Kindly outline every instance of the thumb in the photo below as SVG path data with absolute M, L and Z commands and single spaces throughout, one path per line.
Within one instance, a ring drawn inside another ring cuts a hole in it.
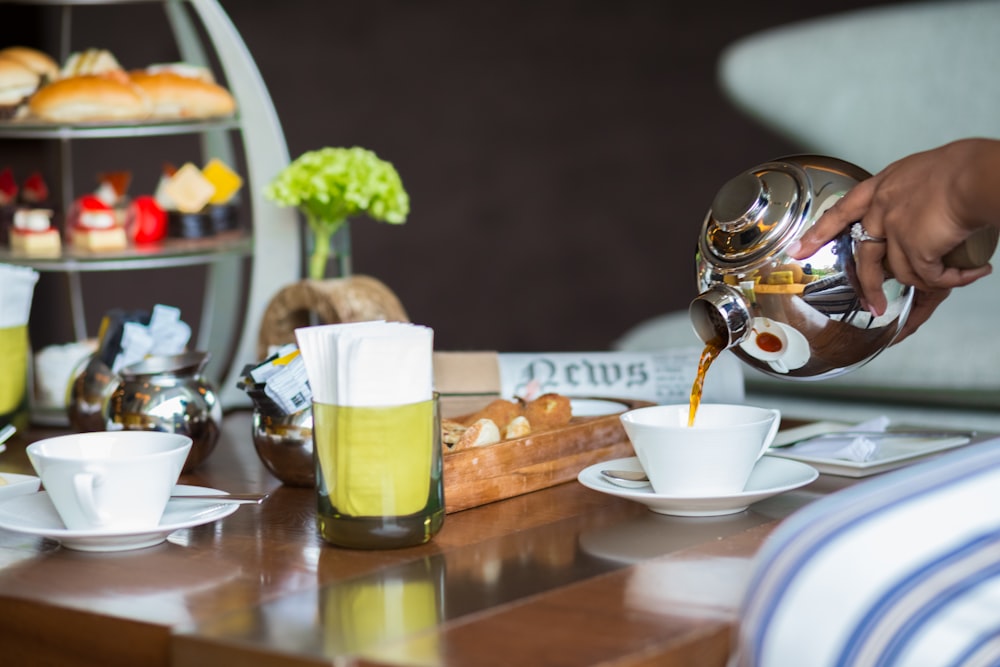
M 822 214 L 818 220 L 795 242 L 788 245 L 787 253 L 795 259 L 803 259 L 810 256 L 839 234 L 849 225 L 862 219 L 870 208 L 875 186 L 875 179 L 871 178 L 855 186 L 835 204 Z

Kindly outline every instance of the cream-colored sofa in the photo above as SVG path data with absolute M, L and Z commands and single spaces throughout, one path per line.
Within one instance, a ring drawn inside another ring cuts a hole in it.
M 802 151 L 844 158 L 874 173 L 900 157 L 968 136 L 1000 137 L 1000 2 L 979 0 L 891 5 L 833 15 L 757 33 L 732 44 L 721 55 L 718 66 L 719 84 L 735 105 L 764 125 L 802 145 Z M 955 292 L 917 333 L 860 369 L 832 380 L 805 383 L 774 379 L 749 369 L 745 372 L 748 400 L 779 405 L 788 416 L 858 419 L 888 413 L 894 420 L 1000 431 L 1000 265 L 995 275 Z M 639 324 L 617 342 L 620 349 L 649 349 L 697 343 L 686 313 L 673 313 Z M 777 156 L 761 155 L 762 162 Z

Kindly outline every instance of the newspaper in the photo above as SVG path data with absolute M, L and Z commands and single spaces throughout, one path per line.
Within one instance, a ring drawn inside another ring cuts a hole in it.
M 502 353 L 498 354 L 502 396 L 521 396 L 527 398 L 549 392 L 572 396 L 607 397 L 644 400 L 660 404 L 687 403 L 697 371 L 702 348 L 689 347 L 644 352 L 520 353 Z M 706 375 L 702 402 L 743 403 L 745 396 L 742 367 L 738 359 L 729 352 L 723 352 L 711 365 Z

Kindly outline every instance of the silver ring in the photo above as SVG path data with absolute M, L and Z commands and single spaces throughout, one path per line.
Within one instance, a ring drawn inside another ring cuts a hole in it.
M 873 236 L 868 233 L 863 227 L 861 222 L 854 222 L 850 229 L 850 235 L 853 240 L 857 242 L 863 242 L 886 243 L 886 238 Z

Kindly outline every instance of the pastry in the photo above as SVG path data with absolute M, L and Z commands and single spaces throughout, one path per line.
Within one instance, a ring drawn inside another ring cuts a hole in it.
M 184 213 L 195 213 L 202 210 L 209 203 L 215 192 L 215 187 L 204 177 L 199 169 L 193 163 L 186 163 L 170 178 L 164 189 L 177 210 Z
M 532 429 L 538 431 L 560 427 L 568 423 L 572 417 L 572 410 L 570 398 L 559 394 L 550 393 L 542 395 L 526 404 L 523 413 L 531 425 Z
M 214 193 L 207 204 L 216 206 L 229 204 L 244 182 L 241 177 L 218 158 L 212 158 L 201 171 L 204 178 L 214 186 Z
M 0 171 L 0 206 L 6 206 L 13 205 L 17 199 L 17 195 L 19 190 L 16 181 L 10 168 L 5 168 Z
M 111 207 L 93 195 L 84 195 L 74 204 L 71 220 L 72 243 L 75 248 L 92 251 L 106 251 L 123 249 L 128 245 L 124 227 L 116 223 L 115 214 Z
M 465 418 L 464 422 L 468 426 L 480 419 L 489 419 L 499 425 L 504 427 L 508 424 L 516 417 L 522 414 L 522 405 L 518 402 L 510 401 L 502 399 L 495 399 L 483 408 Z
M 151 107 L 151 115 L 155 118 L 202 118 L 226 116 L 233 114 L 236 107 L 234 98 L 225 88 L 213 82 L 179 74 L 175 71 L 163 71 L 151 72 L 142 70 L 130 72 L 129 76 L 132 83 L 138 87 L 149 100 Z
M 12 59 L 6 58 L 0 58 L 0 119 L 9 119 L 17 116 L 28 99 L 38 88 L 40 81 L 40 76 L 27 67 Z
M 149 114 L 148 102 L 136 88 L 129 83 L 99 75 L 81 75 L 58 80 L 39 89 L 30 99 L 28 106 L 31 115 L 47 121 L 59 123 L 136 120 L 146 118 Z
M 98 186 L 93 194 L 110 207 L 114 211 L 116 224 L 124 225 L 126 221 L 128 202 L 127 193 L 132 176 L 130 171 L 116 171 L 114 172 L 106 172 L 98 174 Z
M 72 53 L 67 59 L 60 72 L 61 78 L 69 78 L 81 76 L 101 76 L 122 82 L 126 82 L 128 78 L 126 73 L 112 53 L 108 50 L 91 48 L 84 51 Z
M 61 251 L 61 239 L 58 231 L 51 226 L 52 211 L 47 209 L 29 209 L 25 208 L 16 210 L 13 219 L 13 225 L 10 231 L 10 245 L 12 250 L 21 254 L 36 256 L 49 256 L 58 255 Z
M 529 420 L 524 415 L 519 415 L 510 421 L 505 428 L 503 434 L 503 439 L 508 440 L 523 437 L 529 435 L 532 430 Z
M 146 195 L 140 195 L 135 198 L 129 206 L 127 226 L 131 239 L 138 244 L 152 243 L 162 240 L 167 234 L 167 215 L 152 196 Z
M 497 443 L 501 441 L 501 435 L 496 423 L 489 419 L 479 419 L 465 430 L 462 434 L 454 448 L 457 450 L 473 447 L 484 446 Z
M 48 199 L 49 191 L 46 182 L 39 172 L 34 172 L 25 179 L 22 187 L 21 198 L 25 203 L 36 206 L 43 203 Z
M 7 58 L 15 61 L 36 73 L 40 78 L 40 85 L 53 81 L 59 77 L 60 69 L 57 62 L 45 52 L 27 46 L 10 46 L 0 50 L 0 58 Z

